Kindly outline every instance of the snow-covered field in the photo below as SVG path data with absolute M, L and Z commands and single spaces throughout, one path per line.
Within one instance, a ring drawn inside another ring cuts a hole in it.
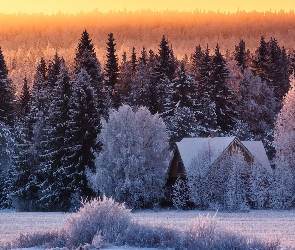
M 295 210 L 290 211 L 252 211 L 248 213 L 228 213 L 218 212 L 216 218 L 222 225 L 242 234 L 254 236 L 268 240 L 274 240 L 279 237 L 282 246 L 290 246 L 295 248 Z M 66 213 L 21 213 L 10 211 L 0 211 L 0 242 L 11 241 L 21 233 L 52 229 L 58 229 L 62 227 L 63 222 L 67 215 Z M 143 224 L 156 225 L 163 224 L 170 227 L 176 227 L 182 230 L 185 226 L 196 218 L 201 214 L 205 215 L 209 214 L 214 216 L 215 212 L 199 211 L 172 211 L 162 210 L 158 212 L 152 211 L 142 211 L 132 213 L 133 219 Z

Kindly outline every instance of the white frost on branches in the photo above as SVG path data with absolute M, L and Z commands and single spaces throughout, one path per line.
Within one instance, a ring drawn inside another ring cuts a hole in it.
M 129 105 L 123 105 L 117 110 L 111 110 L 108 121 L 103 121 L 101 134 L 99 139 L 102 144 L 102 150 L 96 157 L 96 173 L 89 176 L 93 188 L 111 198 L 111 196 L 120 202 L 124 202 L 131 207 L 147 207 L 152 206 L 160 200 L 163 196 L 163 187 L 165 184 L 168 165 L 168 159 L 170 155 L 168 148 L 169 146 L 166 131 L 166 127 L 162 119 L 157 114 L 152 116 L 146 107 L 140 107 L 135 113 Z

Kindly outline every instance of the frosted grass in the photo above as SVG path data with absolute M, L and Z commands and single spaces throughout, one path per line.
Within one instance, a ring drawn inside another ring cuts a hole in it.
M 268 241 L 272 241 L 280 238 L 282 246 L 289 246 L 295 248 L 295 211 L 283 211 L 262 210 L 258 211 L 251 211 L 248 213 L 228 213 L 218 212 L 216 218 L 222 225 L 235 231 L 247 236 L 253 236 Z M 0 243 L 8 242 L 18 237 L 20 233 L 26 233 L 45 230 L 61 229 L 63 223 L 68 213 L 20 213 L 6 210 L 0 212 Z M 152 225 L 150 226 L 164 225 L 165 227 L 176 228 L 180 230 L 184 229 L 189 223 L 200 215 L 214 215 L 216 212 L 200 211 L 173 211 L 162 210 L 158 211 L 139 211 L 132 213 L 132 219 L 143 225 Z

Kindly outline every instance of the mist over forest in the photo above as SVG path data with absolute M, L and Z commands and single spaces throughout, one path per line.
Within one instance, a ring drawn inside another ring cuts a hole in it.
M 10 76 L 16 85 L 20 87 L 25 73 L 31 84 L 36 67 L 41 57 L 48 61 L 57 52 L 67 61 L 68 65 L 72 65 L 76 47 L 82 30 L 87 29 L 92 39 L 98 58 L 103 65 L 106 59 L 106 44 L 108 34 L 112 32 L 116 39 L 116 49 L 120 61 L 124 52 L 129 56 L 133 47 L 139 52 L 144 46 L 148 52 L 151 49 L 157 52 L 162 36 L 165 35 L 173 49 L 175 56 L 180 59 L 191 55 L 199 43 L 204 49 L 208 43 L 212 54 L 217 43 L 219 44 L 222 53 L 226 54 L 227 50 L 232 52 L 241 39 L 245 41 L 247 50 L 254 51 L 259 45 L 260 37 L 264 36 L 268 41 L 273 36 L 288 52 L 294 47 L 295 35 L 295 12 L 249 12 L 239 11 L 235 13 L 207 12 L 196 11 L 188 12 L 166 11 L 162 12 L 147 10 L 132 12 L 127 11 L 103 13 L 96 10 L 89 13 L 79 13 L 74 15 L 59 13 L 54 15 L 34 14 L 0 14 L 0 44 L 6 60 Z

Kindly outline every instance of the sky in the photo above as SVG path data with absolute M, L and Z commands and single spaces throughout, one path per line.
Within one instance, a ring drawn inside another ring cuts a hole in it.
M 42 13 L 50 15 L 60 12 L 72 14 L 83 11 L 86 12 L 90 12 L 97 8 L 100 12 L 118 11 L 122 11 L 125 9 L 128 11 L 135 11 L 141 9 L 148 9 L 161 11 L 165 10 L 192 11 L 196 9 L 203 11 L 203 10 L 208 11 L 234 12 L 238 10 L 244 10 L 248 12 L 255 10 L 260 12 L 267 11 L 278 11 L 283 10 L 287 12 L 295 9 L 295 0 L 0 0 L 0 13 L 4 13 L 8 14 L 21 12 L 30 14 L 43 12 Z

